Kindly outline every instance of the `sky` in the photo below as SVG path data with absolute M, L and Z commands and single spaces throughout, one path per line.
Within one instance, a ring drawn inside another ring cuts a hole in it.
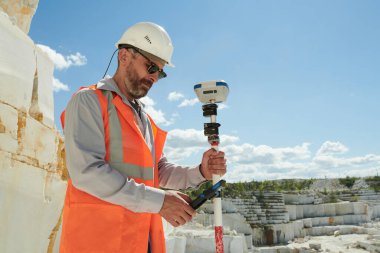
M 153 86 L 147 97 L 143 98 L 147 111 L 161 128 L 169 132 L 164 152 L 170 161 L 183 165 L 196 165 L 200 163 L 203 152 L 210 147 L 203 133 L 203 124 L 210 121 L 202 116 L 201 104 L 197 99 L 192 87 L 199 82 L 211 80 L 224 80 L 229 86 L 230 92 L 226 102 L 219 105 L 217 120 L 221 125 L 219 130 L 221 142 L 220 149 L 225 152 L 228 163 L 228 171 L 225 177 L 229 182 L 291 178 L 326 178 L 377 175 L 380 169 L 380 120 L 378 112 L 380 105 L 380 2 L 375 0 L 354 1 L 350 0 L 289 0 L 189 1 L 94 1 L 76 0 L 54 1 L 40 0 L 37 10 L 32 22 L 29 35 L 49 56 L 55 64 L 53 83 L 56 126 L 59 130 L 59 115 L 64 109 L 73 93 L 83 86 L 94 84 L 102 78 L 115 47 L 114 45 L 129 26 L 142 21 L 154 22 L 164 27 L 171 37 L 174 47 L 173 61 L 175 68 L 166 67 L 167 78 L 161 80 Z M 112 76 L 116 70 L 115 57 L 107 74 Z

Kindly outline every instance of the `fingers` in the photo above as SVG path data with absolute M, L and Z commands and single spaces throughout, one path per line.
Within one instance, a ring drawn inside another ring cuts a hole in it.
M 204 152 L 202 159 L 201 168 L 201 172 L 204 177 L 208 180 L 212 180 L 212 175 L 215 174 L 223 176 L 226 172 L 226 168 L 227 168 L 226 164 L 225 153 L 222 151 L 216 151 L 216 150 L 212 148 Z
M 188 213 L 188 211 L 182 212 L 178 210 L 177 212 L 173 214 L 173 216 L 168 217 L 164 217 L 172 226 L 177 227 L 183 225 L 191 220 L 195 214 L 193 215 Z
M 163 206 L 160 211 L 161 216 L 166 219 L 169 223 L 175 227 L 182 225 L 191 220 L 196 213 L 194 209 L 189 205 L 187 201 L 191 201 L 189 197 L 182 193 L 174 191 L 167 191 L 165 195 Z
M 210 156 L 208 162 L 208 168 L 210 173 L 213 174 L 224 175 L 226 172 L 226 168 L 227 168 L 226 164 L 226 160 L 224 156 L 225 155 L 224 152 L 220 151 L 218 152 L 214 151 L 216 152 L 211 155 Z

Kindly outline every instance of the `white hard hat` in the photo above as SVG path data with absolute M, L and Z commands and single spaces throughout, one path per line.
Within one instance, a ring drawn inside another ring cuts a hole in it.
M 141 22 L 132 26 L 126 30 L 120 39 L 115 45 L 118 49 L 120 44 L 125 44 L 133 46 L 151 54 L 161 59 L 166 62 L 169 66 L 173 67 L 175 66 L 171 63 L 171 59 L 173 51 L 173 46 L 170 38 L 168 34 L 163 27 L 153 23 L 149 22 Z

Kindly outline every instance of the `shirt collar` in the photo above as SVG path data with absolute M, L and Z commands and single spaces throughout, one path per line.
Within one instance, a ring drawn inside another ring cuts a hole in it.
M 106 90 L 115 92 L 121 97 L 123 102 L 131 106 L 132 106 L 129 101 L 121 92 L 113 78 L 104 78 L 97 83 L 97 88 L 102 90 Z M 142 109 L 144 109 L 145 105 L 145 104 L 140 101 L 139 99 L 135 99 Z

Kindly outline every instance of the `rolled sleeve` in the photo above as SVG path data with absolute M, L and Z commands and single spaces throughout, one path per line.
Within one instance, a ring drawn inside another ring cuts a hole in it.
M 207 181 L 201 174 L 199 166 L 192 167 L 186 166 L 182 166 L 174 164 L 168 162 L 166 157 L 164 155 L 159 162 L 159 170 L 160 186 L 166 188 L 174 189 L 178 190 L 182 189 L 195 188 L 199 187 L 202 183 Z

